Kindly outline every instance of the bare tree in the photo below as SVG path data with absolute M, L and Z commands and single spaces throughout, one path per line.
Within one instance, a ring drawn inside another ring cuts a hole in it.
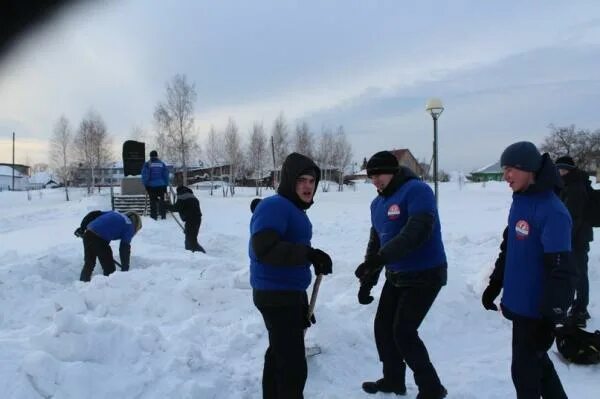
M 194 103 L 196 99 L 195 85 L 187 82 L 185 75 L 176 74 L 166 86 L 166 101 L 158 103 L 154 113 L 154 119 L 158 130 L 156 140 L 158 145 L 164 148 L 167 159 L 181 166 L 183 175 L 183 184 L 187 186 L 187 167 L 190 161 L 199 150 L 197 139 L 197 134 L 194 128 Z
M 56 175 L 60 182 L 64 185 L 66 201 L 69 201 L 69 193 L 68 188 L 71 177 L 70 157 L 72 142 L 72 135 L 68 120 L 63 114 L 56 123 L 53 131 L 53 135 L 50 141 L 50 160 Z
M 352 156 L 352 148 L 346 137 L 343 126 L 339 126 L 334 139 L 334 146 L 332 156 L 332 164 L 339 171 L 338 186 L 338 191 L 343 191 L 343 181 L 346 168 L 350 165 Z
M 230 183 L 229 181 L 230 192 L 232 196 L 235 194 L 235 186 L 238 173 L 238 169 L 240 165 L 240 161 L 243 156 L 241 149 L 241 140 L 238 128 L 235 122 L 232 118 L 229 118 L 227 127 L 226 128 L 224 136 L 224 154 L 226 162 L 229 164 L 230 176 Z
M 307 122 L 304 121 L 297 123 L 295 132 L 294 141 L 294 151 L 304 155 L 312 159 L 314 156 L 314 139 L 313 135 L 310 131 Z
M 214 177 L 215 167 L 221 162 L 223 150 L 222 151 L 223 146 L 222 141 L 215 130 L 214 126 L 211 126 L 207 140 L 205 146 L 205 150 L 206 156 L 208 161 L 211 166 L 211 188 L 210 195 L 213 195 Z
M 600 152 L 600 129 L 593 132 L 585 129 L 576 129 L 575 125 L 571 125 L 566 127 L 557 127 L 551 124 L 549 128 L 551 131 L 550 135 L 546 137 L 540 148 L 543 152 L 548 152 L 551 157 L 555 159 L 560 156 L 567 155 L 571 156 L 581 169 L 589 169 L 596 165 L 598 156 Z
M 280 113 L 274 123 L 272 131 L 272 146 L 274 169 L 280 169 L 284 160 L 289 153 L 289 134 L 287 125 L 283 113 Z M 277 189 L 276 184 L 274 184 L 274 188 Z M 279 177 L 276 181 L 280 181 Z
M 89 168 L 90 172 L 88 183 L 88 192 L 91 192 L 95 184 L 96 177 L 95 173 L 100 167 L 104 166 L 110 161 L 111 155 L 111 139 L 108 134 L 105 123 L 99 114 L 94 111 L 90 111 L 80 124 L 77 134 L 74 140 L 74 147 L 77 153 L 77 157 L 84 167 Z
M 247 155 L 249 171 L 254 175 L 256 184 L 256 195 L 261 196 L 261 188 L 259 184 L 263 177 L 264 172 L 267 166 L 268 155 L 267 146 L 267 140 L 262 123 L 254 122 L 252 131 L 248 147 L 248 155 Z
M 322 172 L 321 178 L 322 182 L 321 186 L 323 191 L 325 192 L 329 190 L 329 182 L 332 164 L 332 158 L 334 154 L 335 140 L 333 135 L 330 129 L 323 129 L 320 137 L 318 150 L 315 158 Z

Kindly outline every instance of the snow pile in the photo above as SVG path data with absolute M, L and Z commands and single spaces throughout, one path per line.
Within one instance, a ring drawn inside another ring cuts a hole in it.
M 72 232 L 89 210 L 110 208 L 108 192 L 89 197 L 77 189 L 71 192 L 73 201 L 65 202 L 61 190 L 48 190 L 28 201 L 24 192 L 0 192 L 0 318 L 0 386 L 3 398 L 261 398 L 261 373 L 267 338 L 262 319 L 252 303 L 247 259 L 249 204 L 255 189 L 236 189 L 235 197 L 210 196 L 207 190 L 196 190 L 204 214 L 199 240 L 209 254 L 191 253 L 183 250 L 183 233 L 172 218 L 158 222 L 144 216 L 144 227 L 132 242 L 132 271 L 103 277 L 99 264 L 91 283 L 77 282 L 82 264 L 81 241 Z M 485 185 L 448 183 L 440 185 L 442 229 L 449 262 L 449 282 L 439 296 L 420 331 L 443 382 L 449 391 L 448 398 L 500 398 L 515 397 L 510 377 L 510 323 L 496 313 L 482 310 L 480 295 L 496 256 L 511 197 L 506 184 L 489 182 Z M 334 274 L 323 279 L 316 310 L 317 324 L 308 331 L 307 341 L 321 345 L 324 353 L 309 359 L 309 376 L 304 394 L 308 398 L 371 398 L 359 389 L 362 381 L 380 376 L 380 367 L 373 338 L 372 324 L 377 303 L 361 307 L 356 298 L 358 286 L 352 271 L 363 257 L 369 230 L 369 204 L 375 192 L 370 184 L 357 184 L 353 190 L 318 192 L 313 206 L 308 212 L 313 224 L 313 245 L 330 253 L 334 261 Z M 551 354 L 570 398 L 595 398 L 600 390 L 597 367 L 565 366 Z M 600 328 L 598 300 L 600 282 L 598 245 L 592 242 L 590 269 L 592 328 Z M 408 398 L 416 397 L 416 388 L 408 376 Z M 118 261 L 118 243 L 112 243 L 114 254 Z M 373 291 L 379 294 L 381 283 Z

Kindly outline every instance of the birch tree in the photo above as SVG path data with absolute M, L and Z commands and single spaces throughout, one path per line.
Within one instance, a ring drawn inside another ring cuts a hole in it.
M 259 183 L 262 179 L 266 168 L 268 164 L 267 137 L 266 137 L 262 123 L 254 122 L 248 148 L 248 153 L 247 155 L 249 170 L 254 175 L 256 184 L 256 195 L 260 197 L 262 188 Z
M 235 195 L 235 186 L 239 168 L 241 163 L 240 161 L 243 156 L 241 149 L 241 140 L 238 128 L 235 122 L 232 118 L 229 118 L 227 126 L 224 135 L 224 151 L 225 161 L 229 164 L 230 178 L 229 186 L 231 195 Z
M 53 167 L 54 172 L 60 182 L 64 185 L 66 201 L 69 201 L 69 192 L 68 188 L 72 174 L 70 165 L 73 140 L 71 130 L 68 119 L 63 114 L 55 124 L 52 137 L 50 141 L 50 161 Z
M 185 75 L 176 74 L 166 86 L 166 98 L 164 102 L 159 102 L 154 112 L 154 118 L 157 129 L 157 135 L 156 140 L 158 145 L 163 147 L 166 158 L 181 167 L 183 176 L 183 184 L 187 186 L 187 168 L 190 162 L 199 151 L 199 146 L 197 142 L 197 133 L 194 126 L 194 104 L 197 97 L 194 84 L 188 83 Z
M 294 151 L 306 156 L 312 159 L 314 158 L 314 138 L 312 133 L 310 132 L 308 124 L 304 121 L 297 123 L 295 131 L 294 140 Z
M 110 160 L 112 155 L 111 150 L 111 139 L 107 131 L 105 123 L 99 114 L 94 111 L 90 111 L 80 124 L 77 134 L 74 140 L 74 147 L 76 151 L 78 159 L 82 165 L 90 170 L 88 182 L 88 192 L 91 193 L 96 184 L 96 173 L 98 169 L 107 164 Z

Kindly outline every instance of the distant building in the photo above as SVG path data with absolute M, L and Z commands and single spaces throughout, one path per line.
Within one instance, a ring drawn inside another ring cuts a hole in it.
M 471 173 L 468 179 L 474 182 L 497 181 L 502 181 L 503 177 L 503 171 L 500 165 L 500 161 L 496 161 L 498 162 L 493 163 Z
M 18 164 L 14 164 L 14 188 L 13 185 L 13 163 L 0 163 L 0 190 L 24 190 L 28 189 L 29 183 L 30 167 L 26 165 Z
M 410 150 L 405 148 L 406 149 L 396 149 L 389 151 L 397 158 L 400 165 L 407 167 L 412 171 L 418 176 L 422 178 L 426 177 L 426 174 L 421 165 L 413 155 Z

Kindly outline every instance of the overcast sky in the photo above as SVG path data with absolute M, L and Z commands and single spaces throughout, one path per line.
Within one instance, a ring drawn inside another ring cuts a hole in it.
M 600 129 L 600 16 L 599 1 L 483 1 L 479 0 L 427 1 L 259 1 L 197 1 L 121 0 L 74 6 L 31 34 L 0 60 L 0 162 L 10 162 L 12 131 L 17 134 L 17 163 L 48 162 L 48 139 L 58 118 L 64 113 L 75 129 L 90 108 L 101 114 L 120 151 L 120 142 L 131 138 L 134 126 L 144 129 L 149 143 L 153 134 L 152 114 L 157 102 L 164 98 L 166 82 L 179 72 L 195 84 L 198 95 L 195 110 L 201 145 L 211 125 L 222 131 L 230 116 L 237 122 L 245 138 L 254 120 L 263 122 L 268 134 L 277 115 L 283 112 L 291 128 L 300 120 L 307 121 L 314 133 L 343 124 L 357 162 L 381 149 L 408 148 L 419 160 L 431 160 L 434 123 L 424 109 L 428 97 L 440 97 L 446 108 L 439 121 L 440 169 L 469 171 L 496 161 L 504 147 L 517 140 L 530 140 L 537 144 L 549 133 L 548 124 Z

